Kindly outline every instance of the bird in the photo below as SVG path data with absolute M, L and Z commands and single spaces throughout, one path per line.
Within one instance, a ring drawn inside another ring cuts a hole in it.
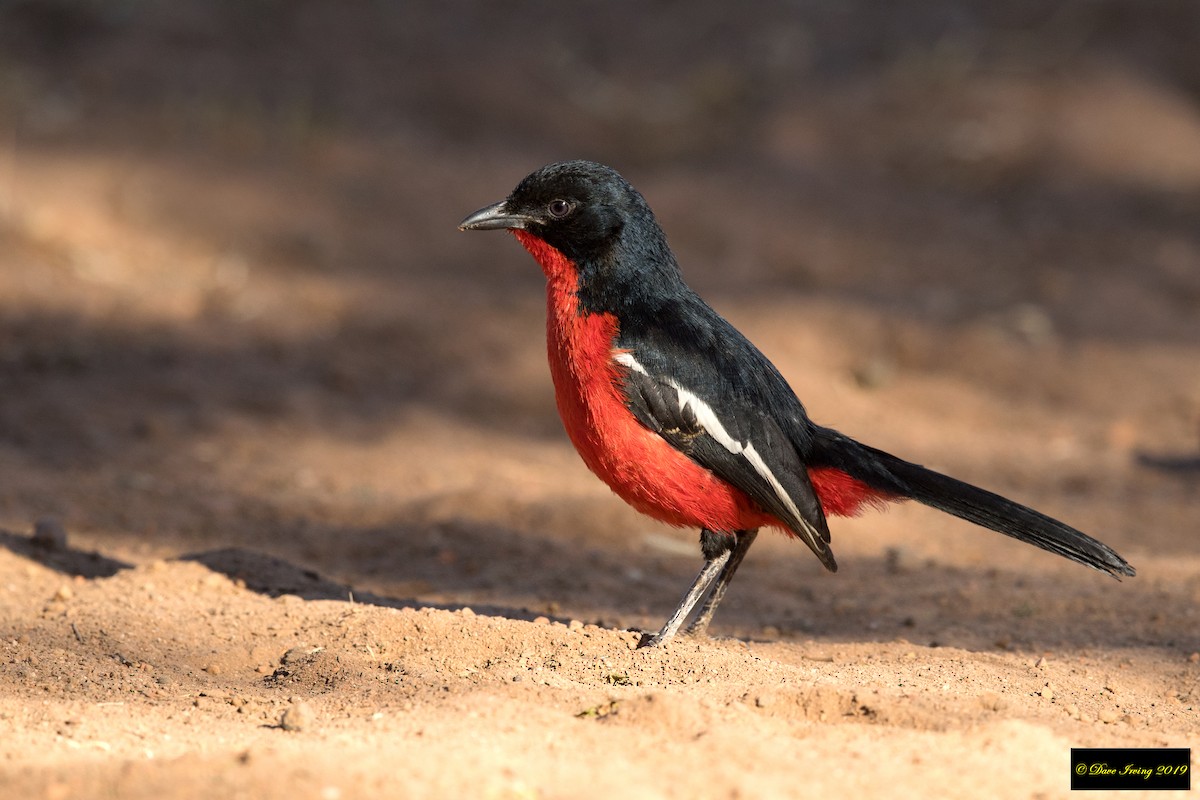
M 760 528 L 775 528 L 807 545 L 828 571 L 836 572 L 828 517 L 854 515 L 898 501 L 915 501 L 1117 577 L 1136 575 L 1133 567 L 1107 545 L 1062 522 L 999 495 L 903 459 L 813 422 L 787 381 L 765 355 L 686 284 L 666 236 L 645 198 L 613 168 L 584 159 L 547 164 L 523 178 L 506 198 L 470 214 L 459 224 L 460 231 L 509 230 L 540 266 L 546 278 L 548 360 L 558 411 L 568 436 L 588 468 L 634 509 L 672 526 L 698 528 L 702 567 L 673 613 L 656 633 L 644 633 L 640 646 L 667 644 L 695 611 L 686 633 L 702 637 Z

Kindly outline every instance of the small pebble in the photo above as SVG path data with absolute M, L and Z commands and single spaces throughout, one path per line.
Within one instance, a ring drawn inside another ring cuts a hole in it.
M 887 548 L 885 552 L 885 568 L 889 574 L 903 574 L 919 571 L 923 565 L 923 561 L 918 553 L 909 548 L 896 546 Z
M 895 378 L 897 371 L 896 363 L 891 359 L 880 356 L 875 356 L 854 368 L 851 373 L 855 382 L 860 388 L 869 390 L 881 388 L 891 383 Z
M 1098 719 L 1105 724 L 1112 724 L 1118 721 L 1120 715 L 1114 710 L 1110 708 L 1103 708 L 1098 713 Z
M 56 518 L 46 517 L 35 521 L 34 530 L 31 540 L 31 544 L 36 547 L 50 551 L 59 551 L 67 549 L 68 539 L 66 531 Z
M 308 647 L 294 647 L 287 650 L 281 657 L 280 662 L 284 665 L 295 665 L 303 662 L 316 651 L 312 648 Z
M 284 711 L 280 720 L 280 727 L 286 731 L 297 732 L 303 730 L 311 725 L 313 721 L 313 712 L 306 702 L 295 702 Z
M 583 627 L 583 623 L 579 620 L 573 619 L 568 622 L 568 629 L 572 631 L 580 631 Z
M 1193 664 L 1200 663 L 1200 652 L 1193 652 L 1188 656 L 1188 661 Z
M 534 624 L 543 625 L 549 624 L 550 621 L 548 617 L 544 616 L 537 616 L 533 621 Z
M 1029 344 L 1037 346 L 1046 344 L 1054 338 L 1056 333 L 1053 319 L 1045 310 L 1036 304 L 1028 303 L 1022 303 L 1009 310 L 1008 328 Z
M 984 692 L 979 698 L 982 706 L 986 709 L 992 711 L 1000 711 L 1008 707 L 1008 701 L 1002 695 L 996 692 Z

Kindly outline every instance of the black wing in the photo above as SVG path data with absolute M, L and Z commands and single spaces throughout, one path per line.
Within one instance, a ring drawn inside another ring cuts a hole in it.
M 808 545 L 828 569 L 836 571 L 827 522 L 796 444 L 812 427 L 790 388 L 768 360 L 728 323 L 694 296 L 662 310 L 640 328 L 622 327 L 616 360 L 627 368 L 624 385 L 629 407 L 641 423 L 699 464 L 747 494 L 765 510 L 778 518 Z

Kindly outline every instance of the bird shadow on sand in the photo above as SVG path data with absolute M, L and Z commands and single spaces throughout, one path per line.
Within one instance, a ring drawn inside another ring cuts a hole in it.
M 0 545 L 17 554 L 63 574 L 88 579 L 112 577 L 122 570 L 133 568 L 133 564 L 109 557 L 95 551 L 89 551 L 68 546 L 65 537 L 43 536 L 31 536 L 0 530 Z
M 169 560 L 196 563 L 225 576 L 252 592 L 273 598 L 290 595 L 313 601 L 339 601 L 399 609 L 434 609 L 454 611 L 469 607 L 479 614 L 515 620 L 531 621 L 539 617 L 567 622 L 545 612 L 497 604 L 425 602 L 414 598 L 391 597 L 369 591 L 359 590 L 350 585 L 324 577 L 318 571 L 270 554 L 239 547 L 226 547 L 206 551 L 189 553 Z M 68 545 L 64 540 L 48 540 L 0 529 L 0 547 L 61 574 L 90 580 L 113 577 L 122 571 L 137 568 L 136 564 Z
M 469 607 L 478 614 L 515 620 L 530 621 L 545 615 L 540 612 L 494 604 L 441 603 L 427 602 L 412 598 L 391 597 L 369 591 L 356 590 L 353 586 L 324 577 L 317 571 L 272 555 L 236 547 L 230 547 L 180 556 L 177 560 L 198 563 L 239 583 L 252 592 L 275 598 L 285 595 L 293 595 L 309 601 L 340 601 L 378 606 L 388 608 L 417 610 L 427 608 L 454 611 Z
M 1185 587 L 1152 586 L 1143 581 L 1093 583 L 1087 571 L 1068 578 L 1057 573 L 1026 574 L 1005 568 L 979 569 L 931 562 L 897 571 L 886 557 L 858 559 L 844 575 L 826 576 L 801 560 L 764 558 L 751 556 L 713 628 L 714 635 L 750 642 L 924 642 L 971 651 L 1156 647 L 1196 649 L 1200 643 L 1174 627 L 1138 622 L 1182 616 L 1191 600 Z M 515 621 L 533 621 L 540 617 L 566 624 L 572 617 L 618 630 L 657 626 L 687 585 L 701 559 L 589 548 L 473 522 L 460 522 L 452 535 L 436 536 L 422 526 L 395 524 L 320 536 L 336 543 L 340 561 L 319 553 L 310 558 L 271 554 L 238 545 L 190 552 L 170 560 L 197 563 L 254 593 L 273 598 L 290 594 L 308 601 L 331 601 L 396 609 L 472 610 L 479 615 Z M 107 578 L 138 565 L 75 547 L 51 548 L 29 536 L 0 530 L 0 546 L 61 573 L 91 579 Z M 344 579 L 325 577 L 330 570 Z

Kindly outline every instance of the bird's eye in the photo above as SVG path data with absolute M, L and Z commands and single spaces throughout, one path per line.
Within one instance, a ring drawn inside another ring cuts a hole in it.
M 573 204 L 566 200 L 562 199 L 555 199 L 550 202 L 547 207 L 547 211 L 551 217 L 558 219 L 566 217 L 574 208 Z

